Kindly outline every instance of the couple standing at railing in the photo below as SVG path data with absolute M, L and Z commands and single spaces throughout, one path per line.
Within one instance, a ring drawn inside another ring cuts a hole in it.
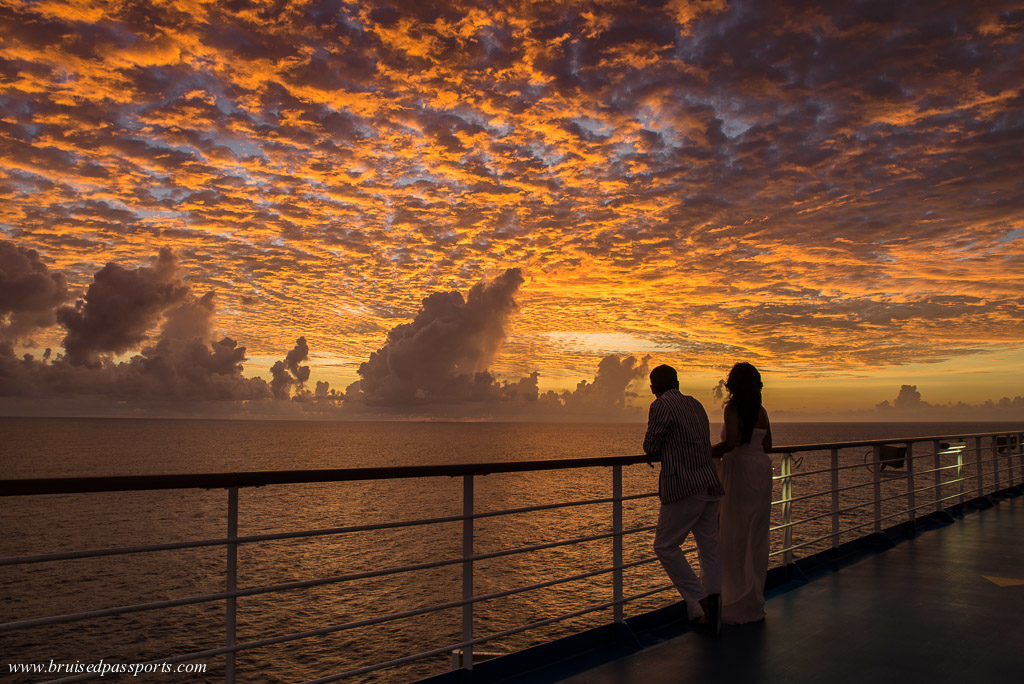
M 646 454 L 660 458 L 659 495 L 661 503 L 653 548 L 675 587 L 683 597 L 690 621 L 706 632 L 718 635 L 723 621 L 732 625 L 765 619 L 763 592 L 768 562 L 769 542 L 768 538 L 772 485 L 772 465 L 766 452 L 771 446 L 771 432 L 767 414 L 761 404 L 762 383 L 758 371 L 749 362 L 734 365 L 725 384 L 730 394 L 725 407 L 721 442 L 711 445 L 709 420 L 703 406 L 694 398 L 680 393 L 676 370 L 664 364 L 650 372 L 651 390 L 657 396 L 650 409 L 648 426 L 643 445 Z M 701 577 L 696 577 L 680 546 L 692 531 L 697 545 Z

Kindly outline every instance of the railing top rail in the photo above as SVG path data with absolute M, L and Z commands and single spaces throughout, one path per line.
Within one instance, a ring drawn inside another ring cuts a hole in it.
M 0 480 L 0 496 L 127 491 L 198 488 L 217 489 L 236 487 L 256 487 L 269 485 L 431 477 L 452 477 L 501 473 L 626 465 L 651 462 L 658 460 L 645 455 L 629 456 L 499 462 L 468 464 L 298 470 L 280 470 L 221 473 L 88 477 L 14 479 Z
M 454 477 L 472 475 L 614 466 L 654 462 L 659 459 L 644 455 L 438 465 L 330 469 L 253 471 L 247 472 L 90 477 L 0 479 L 0 496 L 137 491 L 168 489 L 222 489 L 236 487 L 255 487 L 279 484 L 293 484 L 429 477 Z M 857 447 L 994 436 L 1020 433 L 1005 430 L 996 432 L 931 436 L 912 438 L 895 438 L 861 441 L 777 446 L 771 449 L 772 454 Z
M 870 446 L 893 445 L 891 444 L 901 445 L 913 443 L 988 437 L 1001 436 L 1015 434 L 1024 434 L 1024 430 L 1004 430 L 992 432 L 963 434 L 956 433 L 952 434 L 915 437 L 904 437 L 841 442 L 821 443 L 798 445 L 787 445 L 775 446 L 769 450 L 769 453 L 792 453 L 796 452 L 828 450 L 834 448 L 850 448 Z

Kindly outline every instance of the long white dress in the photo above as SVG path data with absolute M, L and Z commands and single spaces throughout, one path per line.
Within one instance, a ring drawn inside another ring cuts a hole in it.
M 750 443 L 741 445 L 723 456 L 720 467 L 721 478 L 725 493 L 720 503 L 719 527 L 723 585 L 722 589 L 723 621 L 732 624 L 738 624 L 762 620 L 765 616 L 764 587 L 768 563 L 770 510 L 772 494 L 772 463 L 762 447 L 766 429 L 754 428 Z

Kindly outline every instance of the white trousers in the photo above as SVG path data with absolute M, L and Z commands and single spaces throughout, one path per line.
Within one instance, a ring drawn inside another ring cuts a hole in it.
M 719 496 L 696 494 L 675 502 L 661 505 L 654 540 L 654 550 L 669 577 L 683 598 L 690 618 L 695 619 L 704 614 L 698 601 L 710 594 L 721 593 L 721 568 L 719 550 L 718 523 Z M 682 544 L 692 530 L 696 542 L 701 575 L 700 580 L 694 573 L 681 548 Z

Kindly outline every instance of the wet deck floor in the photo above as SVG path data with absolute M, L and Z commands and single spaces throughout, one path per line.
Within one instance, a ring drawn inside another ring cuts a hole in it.
M 647 684 L 690 682 L 883 683 L 1024 682 L 1024 496 L 1000 501 L 995 507 L 967 515 L 947 526 L 930 531 L 768 600 L 766 622 L 754 625 L 726 627 L 719 640 L 689 632 L 562 680 L 572 684 Z

